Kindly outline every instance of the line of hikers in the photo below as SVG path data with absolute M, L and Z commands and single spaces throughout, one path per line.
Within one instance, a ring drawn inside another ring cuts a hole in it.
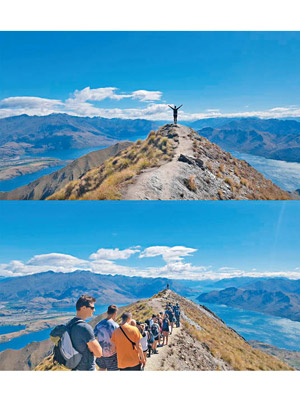
M 147 359 L 152 354 L 158 354 L 157 348 L 168 344 L 168 337 L 173 333 L 174 321 L 177 327 L 180 327 L 180 307 L 178 303 L 174 305 L 168 303 L 164 312 L 152 315 L 151 319 L 147 319 L 144 323 L 133 320 L 131 312 L 124 312 L 121 316 L 120 327 L 116 322 L 118 308 L 114 305 L 108 306 L 107 316 L 95 326 L 94 330 L 86 321 L 94 315 L 96 298 L 83 294 L 76 303 L 76 316 L 65 325 L 59 325 L 51 331 L 50 336 L 54 343 L 54 361 L 64 365 L 71 370 L 92 371 L 96 370 L 96 363 L 101 371 L 111 371 L 140 370 L 144 369 Z

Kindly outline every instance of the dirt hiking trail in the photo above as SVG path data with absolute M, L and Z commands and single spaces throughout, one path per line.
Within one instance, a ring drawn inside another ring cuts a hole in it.
M 172 160 L 163 165 L 146 170 L 136 177 L 133 183 L 129 184 L 123 195 L 123 200 L 169 200 L 173 197 L 171 192 L 172 182 L 177 175 L 178 177 L 182 164 L 178 160 L 179 156 L 182 154 L 186 156 L 193 156 L 193 151 L 192 147 L 193 143 L 189 136 L 192 131 L 192 129 L 188 127 L 180 125 L 174 126 L 172 128 L 178 135 L 179 141 Z

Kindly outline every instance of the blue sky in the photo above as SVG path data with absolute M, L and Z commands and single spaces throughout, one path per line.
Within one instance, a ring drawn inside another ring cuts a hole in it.
M 180 119 L 189 120 L 207 117 L 224 116 L 293 117 L 300 116 L 300 104 L 299 100 L 300 78 L 298 67 L 300 63 L 300 32 L 0 32 L 0 118 L 25 113 L 32 115 L 43 115 L 55 112 L 67 112 L 73 115 L 130 118 L 144 118 L 156 120 L 172 118 L 167 104 L 184 104 Z
M 300 251 L 299 240 L 300 218 L 300 202 L 207 202 L 54 202 L 9 202 L 1 201 L 0 206 L 0 276 L 14 276 L 50 270 L 68 272 L 78 269 L 86 269 L 100 273 L 118 273 L 127 275 L 154 276 L 166 276 L 172 278 L 190 278 L 194 279 L 221 278 L 239 276 L 284 276 L 300 279 Z

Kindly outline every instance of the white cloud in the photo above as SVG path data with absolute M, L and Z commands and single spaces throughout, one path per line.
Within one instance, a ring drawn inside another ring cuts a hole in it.
M 141 258 L 148 257 L 153 257 L 162 256 L 165 261 L 167 262 L 174 261 L 178 261 L 182 260 L 183 257 L 193 255 L 191 254 L 197 251 L 197 249 L 180 246 L 169 247 L 167 246 L 153 246 L 147 248 L 141 253 L 139 257 Z
M 27 262 L 27 265 L 38 266 L 63 266 L 67 268 L 70 267 L 87 265 L 87 261 L 79 259 L 70 255 L 58 253 L 52 253 L 48 254 L 36 255 Z
M 25 97 L 12 97 L 6 98 L 0 101 L 0 108 L 8 108 L 6 107 L 14 108 L 18 108 L 22 107 L 27 108 L 35 108 L 37 107 L 48 108 L 50 109 L 56 106 L 60 106 L 63 105 L 63 102 L 59 100 L 42 98 L 38 97 L 27 97 L 23 96 Z
M 172 120 L 172 112 L 164 102 L 160 103 L 164 94 L 160 91 L 152 91 L 141 89 L 125 93 L 116 87 L 112 87 L 94 88 L 87 87 L 81 90 L 75 90 L 70 97 L 64 100 L 25 96 L 11 97 L 0 100 L 0 118 L 24 114 L 31 115 L 48 115 L 52 113 L 67 113 L 75 116 L 133 119 L 141 118 L 151 120 Z M 249 106 L 247 111 L 240 111 L 228 113 L 223 113 L 218 109 L 207 108 L 205 112 L 195 113 L 189 113 L 187 109 L 181 109 L 179 113 L 179 120 L 184 121 L 193 121 L 198 119 L 202 119 L 222 117 L 247 117 L 270 118 L 293 118 L 300 117 L 300 107 L 293 105 L 285 107 L 274 107 L 268 110 L 257 110 L 249 111 Z M 126 108 L 107 108 L 99 107 L 98 103 L 106 99 L 120 101 L 126 99 L 136 100 L 142 103 L 149 103 L 146 107 Z
M 125 250 L 119 250 L 118 248 L 114 249 L 107 249 L 103 248 L 99 249 L 96 253 L 91 254 L 89 258 L 93 260 L 112 260 L 123 259 L 127 259 L 132 255 L 141 251 L 136 247 L 132 247 L 134 248 L 123 249 Z
M 132 98 L 135 99 L 142 101 L 156 101 L 160 100 L 162 96 L 162 92 L 158 91 L 153 91 L 141 90 L 137 90 L 139 91 L 134 91 L 132 94 Z
M 267 277 L 285 277 L 291 279 L 300 279 L 300 266 L 291 271 L 278 271 L 260 272 L 253 268 L 249 271 L 228 267 L 222 267 L 217 269 L 211 266 L 194 265 L 190 262 L 186 262 L 184 258 L 193 255 L 197 249 L 180 246 L 169 247 L 167 246 L 154 246 L 146 248 L 141 252 L 139 245 L 122 250 L 101 248 L 91 255 L 89 260 L 80 259 L 71 255 L 58 253 L 40 254 L 33 257 L 26 262 L 18 260 L 12 260 L 11 262 L 0 264 L 0 276 L 9 277 L 20 276 L 49 271 L 69 273 L 78 270 L 85 270 L 100 274 L 104 274 L 147 277 L 163 277 L 173 279 L 208 280 L 218 280 L 227 278 L 250 277 L 256 278 Z M 131 262 L 131 266 L 121 265 L 115 262 L 115 260 L 126 260 L 136 253 L 140 253 L 140 259 L 161 256 L 166 264 L 159 266 L 144 267 L 142 261 L 138 264 Z

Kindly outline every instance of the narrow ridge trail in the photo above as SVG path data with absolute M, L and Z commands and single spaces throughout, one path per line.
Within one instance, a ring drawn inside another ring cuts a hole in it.
M 145 369 L 145 371 L 167 371 L 184 370 L 188 371 L 195 370 L 228 370 L 232 369 L 223 360 L 215 358 L 209 350 L 208 347 L 191 336 L 184 327 L 184 321 L 193 322 L 184 314 L 182 307 L 181 308 L 181 322 L 180 327 L 177 328 L 175 322 L 172 335 L 169 335 L 168 345 L 165 345 L 157 348 L 159 354 L 152 354 L 150 358 L 147 358 Z M 162 297 L 157 298 L 155 297 L 149 300 L 149 306 L 157 313 L 165 309 L 166 303 L 170 302 L 174 305 L 177 301 L 181 307 L 182 306 L 180 299 L 171 290 L 167 289 Z M 195 324 L 197 329 L 202 329 L 199 325 Z M 190 303 L 188 299 L 186 303 Z
M 126 188 L 122 198 L 124 200 L 169 200 L 173 199 L 172 192 L 171 193 L 172 182 L 177 175 L 181 167 L 181 163 L 177 161 L 179 157 L 182 154 L 186 156 L 193 156 L 192 141 L 189 137 L 189 135 L 192 131 L 192 129 L 186 126 L 178 125 L 172 128 L 178 135 L 179 142 L 175 150 L 174 155 L 172 160 L 158 167 L 155 167 L 147 170 L 138 175 L 133 182 Z

